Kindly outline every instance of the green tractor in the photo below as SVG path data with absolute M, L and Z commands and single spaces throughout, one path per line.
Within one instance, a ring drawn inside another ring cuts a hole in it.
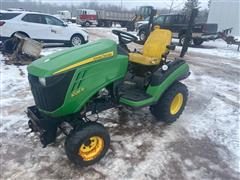
M 189 76 L 189 67 L 184 60 L 176 59 L 173 61 L 167 60 L 167 56 L 170 50 L 175 48 L 171 44 L 172 33 L 169 31 L 156 26 L 149 36 L 143 47 L 143 52 L 130 52 L 127 44 L 139 41 L 136 37 L 126 32 L 118 30 L 112 30 L 113 34 L 117 35 L 120 43 L 116 44 L 114 40 L 103 39 L 83 45 L 75 47 L 43 57 L 35 61 L 28 66 L 28 76 L 31 89 L 36 105 L 27 108 L 27 114 L 29 118 L 29 127 L 35 132 L 39 132 L 41 143 L 45 146 L 55 141 L 58 130 L 62 130 L 66 134 L 65 149 L 68 158 L 80 167 L 91 165 L 100 160 L 106 153 L 110 144 L 110 137 L 105 127 L 99 123 L 89 120 L 88 116 L 92 114 L 96 114 L 111 108 L 116 108 L 124 106 L 129 108 L 136 109 L 144 107 L 150 107 L 150 111 L 157 120 L 172 123 L 180 116 L 186 104 L 188 93 L 186 86 L 179 81 Z M 68 124 L 71 128 L 70 132 L 64 131 L 62 124 Z

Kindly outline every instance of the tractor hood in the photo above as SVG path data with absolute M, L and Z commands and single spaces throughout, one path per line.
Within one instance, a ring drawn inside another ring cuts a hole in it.
M 117 47 L 115 41 L 107 39 L 102 39 L 97 41 L 67 49 L 41 58 L 33 62 L 29 65 L 27 69 L 29 74 L 40 77 L 47 77 L 59 74 L 76 68 L 84 65 L 116 56 L 117 51 Z

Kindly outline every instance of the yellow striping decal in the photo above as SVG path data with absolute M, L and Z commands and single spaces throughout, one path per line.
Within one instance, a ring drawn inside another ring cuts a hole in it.
M 57 74 L 61 73 L 65 71 L 69 70 L 82 65 L 90 63 L 96 61 L 106 58 L 111 57 L 113 56 L 114 52 L 112 51 L 113 52 L 109 52 L 98 55 L 84 60 L 79 62 L 66 67 L 59 70 L 53 73 L 54 75 Z

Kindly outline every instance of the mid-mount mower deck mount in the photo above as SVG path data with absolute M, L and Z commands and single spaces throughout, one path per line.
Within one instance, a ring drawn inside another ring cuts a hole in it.
M 133 108 L 150 107 L 150 111 L 157 120 L 163 121 L 169 123 L 174 122 L 181 114 L 186 104 L 188 93 L 186 86 L 178 81 L 185 78 L 189 75 L 189 67 L 184 60 L 167 61 L 167 56 L 169 52 L 174 47 L 170 45 L 172 35 L 169 30 L 164 30 L 156 26 L 149 36 L 144 45 L 142 53 L 136 52 L 131 52 L 126 45 L 131 42 L 138 42 L 136 37 L 124 31 L 115 30 L 111 31 L 118 36 L 119 44 L 107 39 L 102 39 L 94 42 L 64 50 L 39 59 L 30 64 L 27 69 L 32 92 L 36 105 L 28 108 L 27 112 L 29 119 L 29 125 L 32 130 L 40 133 L 41 142 L 45 146 L 55 141 L 58 129 L 62 129 L 62 124 L 66 123 L 71 126 L 71 130 L 67 135 L 65 142 L 65 150 L 69 159 L 80 166 L 88 166 L 100 160 L 108 150 L 110 142 L 110 138 L 108 133 L 104 126 L 96 122 L 90 121 L 87 115 L 99 113 L 107 109 L 115 107 L 124 106 Z

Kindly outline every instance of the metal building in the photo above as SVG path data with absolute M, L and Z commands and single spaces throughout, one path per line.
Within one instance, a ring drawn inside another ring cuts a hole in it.
M 233 35 L 240 36 L 240 0 L 211 0 L 210 8 L 208 18 L 208 23 L 217 23 L 218 25 L 218 31 L 229 28 L 233 28 L 232 32 L 231 34 Z

